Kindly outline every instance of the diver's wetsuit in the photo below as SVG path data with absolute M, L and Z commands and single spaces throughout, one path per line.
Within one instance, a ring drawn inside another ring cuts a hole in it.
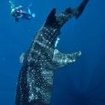
M 12 9 L 11 14 L 14 18 L 15 16 L 15 21 L 17 22 L 21 19 L 25 19 L 30 20 L 32 16 L 32 14 L 22 10 L 22 7 L 18 8 L 19 7 L 16 7 Z
M 30 12 L 32 11 L 28 8 L 28 11 L 27 12 L 23 10 L 23 6 L 22 5 L 16 6 L 15 7 L 14 3 L 10 0 L 9 1 L 11 9 L 11 14 L 15 19 L 16 23 L 17 22 L 21 19 L 27 19 L 28 20 L 32 18 L 33 17 L 34 19 L 35 15 L 35 14 Z
M 32 16 L 32 15 L 28 13 L 23 11 L 19 11 L 17 10 L 16 12 L 15 10 L 13 14 L 12 12 L 12 16 L 14 16 L 16 21 L 17 21 L 18 23 L 19 19 L 25 19 L 30 20 Z

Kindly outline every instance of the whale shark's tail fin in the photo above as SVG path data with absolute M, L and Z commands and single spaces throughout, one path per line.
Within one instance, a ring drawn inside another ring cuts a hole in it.
M 55 27 L 58 23 L 56 19 L 55 13 L 56 15 L 56 9 L 55 8 L 53 9 L 52 10 L 48 16 L 46 22 L 45 21 L 45 26 Z

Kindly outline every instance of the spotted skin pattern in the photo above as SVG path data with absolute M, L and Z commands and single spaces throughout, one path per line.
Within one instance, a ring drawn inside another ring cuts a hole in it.
M 39 30 L 32 43 L 28 51 L 24 54 L 24 58 L 22 67 L 20 71 L 17 85 L 16 100 L 16 105 L 50 105 L 51 103 L 52 90 L 53 82 L 54 69 L 56 69 L 72 63 L 73 63 L 80 57 L 81 53 L 80 51 L 74 53 L 68 54 L 61 53 L 56 47 L 55 43 L 57 42 L 57 39 L 60 34 L 60 30 L 63 25 L 70 19 L 73 17 L 79 18 L 78 17 L 80 16 L 84 9 L 86 5 L 89 0 L 83 0 L 83 2 L 75 9 L 68 8 L 62 12 L 59 16 L 55 16 L 56 13 L 56 9 L 53 9 L 48 16 L 46 21 L 43 27 Z

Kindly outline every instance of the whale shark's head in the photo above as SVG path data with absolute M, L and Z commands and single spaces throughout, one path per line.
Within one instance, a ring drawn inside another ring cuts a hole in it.
M 37 41 L 38 41 L 44 45 L 45 46 L 52 47 L 53 48 L 57 47 L 58 42 L 59 42 L 60 28 L 58 23 L 59 23 L 57 20 L 57 18 L 55 14 L 56 14 L 56 9 L 54 8 L 49 14 L 44 24 L 44 25 L 39 32 L 37 39 Z

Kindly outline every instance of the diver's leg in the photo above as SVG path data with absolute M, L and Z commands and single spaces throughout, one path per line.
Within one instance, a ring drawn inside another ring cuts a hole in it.
M 23 14 L 23 18 L 28 19 L 26 20 L 30 20 L 32 16 L 30 15 L 32 14 L 24 13 Z
M 65 66 L 65 65 L 73 63 L 77 60 L 77 58 L 81 56 L 81 52 L 80 51 L 78 52 L 73 53 L 69 54 L 64 54 L 60 52 L 56 49 L 55 48 L 54 54 L 53 61 L 56 66 L 59 67 Z
M 29 7 L 28 9 L 28 14 L 32 15 L 30 16 L 34 18 L 35 18 L 35 13 L 32 13 Z

